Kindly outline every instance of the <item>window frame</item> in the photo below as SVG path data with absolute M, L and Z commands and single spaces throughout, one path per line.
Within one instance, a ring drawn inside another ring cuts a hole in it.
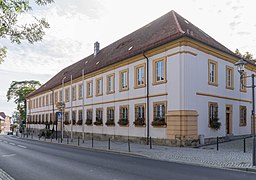
M 83 83 L 79 83 L 81 84 L 78 84 L 78 98 L 79 100 L 83 99 Z
M 218 62 L 210 59 L 208 59 L 208 85 L 218 86 Z M 211 76 L 211 65 L 214 65 L 215 66 L 214 70 L 214 74 L 213 75 L 214 80 L 212 83 Z
M 111 94 L 115 93 L 115 73 L 111 73 L 113 74 L 108 74 L 106 77 L 106 94 Z M 114 87 L 112 89 L 114 90 L 110 91 L 109 88 L 109 78 L 112 77 L 113 77 L 112 87 Z
M 208 102 L 208 127 L 212 127 L 210 126 L 212 119 L 213 121 L 214 115 L 216 115 L 216 114 L 212 114 L 211 113 L 211 107 L 218 109 L 216 110 L 218 111 L 214 110 L 217 111 L 212 113 L 217 113 L 217 115 L 218 118 L 219 111 L 218 102 Z
M 234 90 L 234 68 L 229 66 L 226 66 L 226 89 Z M 231 73 L 229 77 L 229 71 Z M 229 83 L 230 81 L 230 85 Z
M 126 108 L 127 108 L 127 112 L 126 110 L 127 114 L 127 118 L 126 119 L 127 125 L 118 124 L 120 125 L 118 126 L 129 126 L 129 105 L 120 105 L 119 108 L 119 123 L 122 118 L 123 121 L 124 117 L 123 119 L 123 114 L 122 117 L 121 116 L 122 113 L 121 112 L 121 109 Z
M 135 89 L 145 87 L 146 85 L 146 63 L 141 64 L 137 65 L 134 67 L 134 87 Z M 138 76 L 138 69 L 139 69 L 142 68 L 144 69 L 143 78 L 142 77 L 143 84 L 140 84 L 139 86 L 138 81 L 139 83 Z
M 68 87 L 66 88 L 65 89 L 65 102 L 70 102 L 70 88 Z
M 111 120 L 115 121 L 115 110 L 115 106 L 111 106 L 113 107 L 107 107 L 107 121 L 111 121 L 109 120 L 113 121 Z M 110 119 L 109 112 L 111 110 L 113 110 L 114 111 L 113 115 L 113 119 Z
M 96 78 L 96 96 L 102 96 L 103 94 L 103 77 L 98 77 L 100 78 Z M 99 82 L 101 81 L 100 88 L 99 86 Z M 101 90 L 101 92 L 98 91 Z
M 120 70 L 119 73 L 119 92 L 126 91 L 130 90 L 129 89 L 129 68 L 125 68 L 127 69 Z M 123 75 L 121 74 L 126 73 L 127 73 L 126 80 L 126 85 L 128 86 L 123 88 L 123 82 L 122 84 L 123 81 L 123 77 L 122 79 Z
M 247 86 L 247 77 L 246 79 L 247 74 L 246 72 L 243 73 L 243 77 L 246 77 L 241 79 L 240 79 L 239 83 L 240 81 L 240 92 L 242 92 L 246 93 L 247 91 L 246 84 Z M 244 86 L 242 84 L 243 82 Z
M 71 95 L 72 93 L 72 101 L 76 101 L 77 97 L 77 95 L 76 88 L 77 90 L 76 85 L 73 85 L 71 88 L 71 93 L 72 91 Z
M 153 102 L 153 121 L 155 118 L 159 118 L 164 117 L 166 122 L 167 107 L 167 101 L 156 101 L 158 102 Z M 156 111 L 155 110 L 157 105 L 164 105 L 165 106 L 164 109 L 164 114 L 165 115 L 161 116 L 158 117 L 156 113 L 158 112 Z
M 247 106 L 240 105 L 239 108 L 239 126 L 242 127 L 247 126 Z M 246 119 L 242 119 L 242 113 L 244 113 L 244 112 L 241 111 L 245 110 L 245 116 L 243 114 L 243 118 L 244 118 Z
M 89 98 L 93 97 L 93 80 L 90 80 L 86 82 L 86 97 Z M 89 85 L 91 84 L 91 88 L 89 92 L 89 88 L 90 86 Z M 91 95 L 88 93 L 91 92 Z
M 152 61 L 153 65 L 152 64 L 153 70 L 153 80 L 152 85 L 156 85 L 166 83 L 167 81 L 167 66 L 166 68 L 167 64 L 166 66 L 167 57 L 165 56 L 160 58 L 159 58 Z M 164 75 L 163 80 L 157 81 L 157 66 L 156 64 L 161 61 L 162 61 L 163 61 L 164 66 L 163 70 L 164 68 L 164 73 L 163 73 Z

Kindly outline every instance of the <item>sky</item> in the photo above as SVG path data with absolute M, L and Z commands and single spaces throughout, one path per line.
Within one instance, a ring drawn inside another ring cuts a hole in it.
M 26 23 L 31 22 L 32 16 L 41 17 L 45 17 L 50 24 L 50 28 L 44 31 L 46 34 L 42 42 L 31 44 L 24 42 L 20 45 L 10 43 L 9 39 L 0 39 L 0 46 L 6 46 L 8 49 L 7 57 L 2 65 L 0 63 L 0 110 L 11 116 L 15 110 L 16 106 L 13 101 L 7 102 L 6 94 L 12 81 L 33 80 L 38 80 L 43 84 L 62 69 L 88 56 L 93 53 L 93 45 L 97 40 L 100 44 L 101 49 L 121 38 L 129 34 L 172 10 L 175 11 L 232 51 L 239 49 L 241 53 L 250 52 L 256 57 L 256 31 L 255 10 L 256 0 L 159 0 L 155 1 L 143 0 L 131 0 L 127 1 L 113 0 L 55 0 L 55 3 L 44 7 L 39 7 L 33 6 L 33 10 L 29 15 L 21 16 L 18 23 Z

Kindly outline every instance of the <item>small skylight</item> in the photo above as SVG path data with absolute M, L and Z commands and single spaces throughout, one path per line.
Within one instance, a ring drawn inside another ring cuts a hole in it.
M 101 62 L 99 61 L 95 63 L 97 64 L 95 65 L 97 65 Z
M 132 46 L 130 47 L 129 47 L 128 51 L 129 51 L 134 47 Z
M 85 61 L 85 64 L 89 63 L 87 62 L 89 61 Z
M 188 24 L 190 23 L 186 20 L 183 21 Z

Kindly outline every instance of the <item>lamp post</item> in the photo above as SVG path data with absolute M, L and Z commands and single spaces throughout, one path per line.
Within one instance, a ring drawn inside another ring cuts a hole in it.
M 242 83 L 242 81 L 240 81 L 242 85 L 242 86 L 250 88 L 252 88 L 252 119 L 252 128 L 253 144 L 252 161 L 252 165 L 255 166 L 256 164 L 256 159 L 255 152 L 256 148 L 255 135 L 255 96 L 254 92 L 255 86 L 254 82 L 255 74 L 253 73 L 249 76 L 244 76 L 244 66 L 247 62 L 242 59 L 239 60 L 239 61 L 235 63 L 235 66 L 237 66 L 237 69 L 240 74 L 240 80 L 250 77 L 252 78 L 252 82 L 251 86 L 247 86 Z
M 67 76 L 63 77 L 62 82 L 62 97 L 61 108 L 62 112 L 61 125 L 61 143 L 63 139 L 63 130 L 64 116 L 64 108 L 66 107 L 63 106 L 64 102 L 64 81 L 66 77 Z

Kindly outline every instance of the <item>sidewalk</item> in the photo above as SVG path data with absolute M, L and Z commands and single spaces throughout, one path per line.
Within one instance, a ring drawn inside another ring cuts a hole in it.
M 246 153 L 244 153 L 243 140 L 238 140 L 230 142 L 224 143 L 219 144 L 219 150 L 216 149 L 216 145 L 203 146 L 199 148 L 179 147 L 174 147 L 153 145 L 151 150 L 149 145 L 129 143 L 127 142 L 106 141 L 86 140 L 84 142 L 80 139 L 73 139 L 72 143 L 70 139 L 65 138 L 62 143 L 67 145 L 76 146 L 92 149 L 96 149 L 116 152 L 127 153 L 135 155 L 139 155 L 154 159 L 176 162 L 193 164 L 212 167 L 225 168 L 239 169 L 251 171 L 256 173 L 256 167 L 252 165 L 252 138 L 246 140 Z M 30 136 L 21 137 L 36 140 L 49 142 L 56 143 L 61 143 L 60 140 L 52 139 L 39 138 L 37 135 L 33 135 L 33 138 L 30 134 Z

